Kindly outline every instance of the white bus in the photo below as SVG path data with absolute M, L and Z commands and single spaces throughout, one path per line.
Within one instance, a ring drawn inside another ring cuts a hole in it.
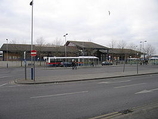
M 63 67 L 68 67 L 72 66 L 72 62 L 76 62 L 77 66 L 83 66 L 94 65 L 98 65 L 99 63 L 99 58 L 94 56 L 81 56 L 77 57 L 44 57 L 45 62 L 46 60 L 46 65 L 48 66 Z
M 149 62 L 152 64 L 154 64 L 158 65 L 158 56 L 153 56 L 149 58 Z

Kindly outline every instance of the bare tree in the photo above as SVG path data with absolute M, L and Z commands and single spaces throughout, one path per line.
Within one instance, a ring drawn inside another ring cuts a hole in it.
M 121 40 L 118 44 L 118 48 L 124 49 L 127 45 L 127 43 L 123 40 Z
M 122 54 L 120 58 L 123 59 L 124 59 L 124 62 L 127 58 L 127 54 L 124 49 L 126 48 L 127 44 L 124 40 L 122 40 L 118 42 L 118 48 L 122 50 L 121 51 L 123 55 Z M 125 62 L 124 63 L 125 65 Z
M 12 40 L 11 39 L 10 44 L 17 44 L 16 41 L 17 40 Z
M 92 39 L 90 38 L 89 37 L 88 42 L 92 42 Z
M 38 47 L 37 52 L 38 53 L 40 62 L 40 66 L 41 66 L 42 52 L 43 48 L 45 45 L 45 41 L 43 37 L 39 37 L 36 41 Z
M 46 43 L 45 46 L 48 47 L 54 47 L 56 46 L 52 43 Z
M 25 46 L 18 44 L 10 43 L 13 45 L 10 46 L 12 50 L 12 48 L 15 49 L 11 52 L 14 52 L 13 56 L 18 57 L 16 58 L 20 59 L 21 63 L 21 67 L 22 65 L 24 53 L 25 50 L 26 52 L 26 50 Z M 13 58 L 13 60 L 14 60 L 14 59 Z
M 60 39 L 56 38 L 55 42 L 55 46 L 61 46 L 63 43 L 64 42 Z
M 144 49 L 145 53 L 149 56 L 150 56 L 155 53 L 155 49 L 151 44 L 147 44 L 147 45 Z
M 133 50 L 137 50 L 137 45 L 133 44 L 135 43 L 130 43 L 128 46 L 128 48 Z
M 45 45 L 45 41 L 43 37 L 39 37 L 36 41 L 37 45 L 40 46 L 44 46 Z
M 117 42 L 115 41 L 117 40 L 111 39 L 110 43 L 109 44 L 110 48 L 114 48 L 115 47 Z

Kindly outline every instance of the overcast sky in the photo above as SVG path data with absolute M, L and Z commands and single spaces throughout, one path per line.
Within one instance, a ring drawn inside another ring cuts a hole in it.
M 156 49 L 158 55 L 158 47 L 157 49 L 158 41 L 158 0 L 34 0 L 34 44 L 38 38 L 43 37 L 46 43 L 53 43 L 56 39 L 60 40 L 64 45 L 64 39 L 63 35 L 68 33 L 67 40 L 84 41 L 89 41 L 93 42 L 109 47 L 109 43 L 112 39 L 118 42 L 123 40 L 127 42 L 128 45 L 132 43 L 139 47 L 140 47 L 140 41 L 147 41 L 145 45 L 149 44 L 153 45 Z M 30 4 L 31 0 L 0 0 L 0 46 L 4 43 L 6 43 L 6 39 L 9 39 L 9 42 L 24 43 L 30 44 L 31 42 L 30 38 L 31 26 L 31 8 Z

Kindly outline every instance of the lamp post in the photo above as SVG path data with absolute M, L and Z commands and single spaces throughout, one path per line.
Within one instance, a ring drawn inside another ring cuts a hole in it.
M 32 5 L 31 16 L 31 52 L 33 49 L 33 11 L 34 1 L 32 0 L 30 3 L 31 7 Z M 33 58 L 31 56 L 31 62 Z
M 138 61 L 139 63 L 138 56 L 140 54 L 136 53 L 137 57 L 137 75 L 138 73 Z
M 144 55 L 143 59 L 145 60 L 145 52 L 144 43 L 148 41 L 140 41 L 141 44 L 142 42 L 143 48 L 143 57 Z
M 31 7 L 32 5 L 31 16 L 31 51 L 33 51 L 33 11 L 34 1 L 32 0 L 30 3 Z M 33 64 L 33 56 L 31 56 L 31 79 L 35 81 L 35 58 L 34 61 L 34 67 Z
M 8 39 L 6 39 L 7 43 L 7 69 L 8 67 Z
M 67 53 L 66 44 L 66 36 L 69 34 L 67 33 L 62 37 L 65 37 L 65 57 L 67 57 Z

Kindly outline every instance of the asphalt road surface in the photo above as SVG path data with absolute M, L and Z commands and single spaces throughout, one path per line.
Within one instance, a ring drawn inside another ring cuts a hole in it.
M 136 107 L 156 102 L 158 101 L 158 74 L 139 76 L 119 78 L 108 79 L 104 79 L 92 81 L 75 82 L 67 83 L 52 84 L 30 85 L 24 85 L 12 84 L 11 80 L 13 75 L 7 75 L 8 73 L 12 74 L 14 72 L 10 69 L 11 71 L 7 70 L 7 72 L 1 72 L 0 85 L 0 119 L 60 119 L 86 119 L 94 117 L 99 115 L 106 114 Z M 16 77 L 20 77 L 23 75 L 19 73 Z M 13 71 L 18 70 L 17 68 Z

